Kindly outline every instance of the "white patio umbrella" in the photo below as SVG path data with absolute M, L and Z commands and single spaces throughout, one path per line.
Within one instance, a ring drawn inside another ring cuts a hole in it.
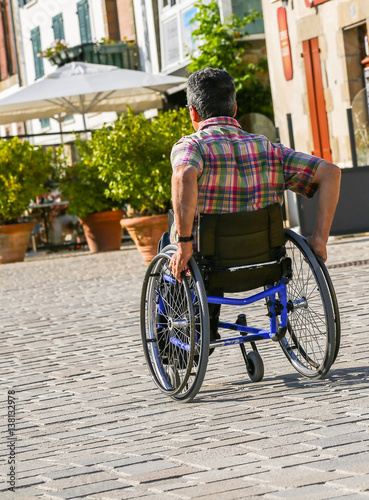
M 152 108 L 162 108 L 164 93 L 176 87 L 185 86 L 185 78 L 163 75 L 156 75 L 145 72 L 117 68 L 113 66 L 93 64 L 78 62 L 73 62 L 60 67 L 55 71 L 32 84 L 21 89 L 0 101 L 0 124 L 5 124 L 37 118 L 50 118 L 63 113 L 74 114 L 82 114 L 86 129 L 85 114 L 95 112 L 115 111 L 119 113 L 127 111 L 127 104 L 135 111 L 142 111 Z

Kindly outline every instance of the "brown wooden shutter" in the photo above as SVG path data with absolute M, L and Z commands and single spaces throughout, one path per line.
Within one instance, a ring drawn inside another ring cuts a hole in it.
M 322 80 L 320 54 L 318 38 L 314 38 L 303 42 L 303 53 L 305 68 L 307 85 L 309 108 L 313 140 L 313 154 L 331 162 L 332 160 L 330 147 L 328 123 L 324 95 L 324 90 Z

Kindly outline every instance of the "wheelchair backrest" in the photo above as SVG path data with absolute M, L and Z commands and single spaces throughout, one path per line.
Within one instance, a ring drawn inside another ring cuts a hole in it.
M 198 250 L 199 256 L 214 262 L 219 266 L 228 267 L 256 264 L 279 259 L 283 255 L 281 247 L 285 245 L 282 210 L 279 204 L 274 204 L 257 211 L 237 213 L 215 214 L 199 214 L 198 221 Z

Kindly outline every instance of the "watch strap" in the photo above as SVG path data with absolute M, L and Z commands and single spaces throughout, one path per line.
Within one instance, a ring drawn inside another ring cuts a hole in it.
M 193 240 L 194 238 L 194 236 L 192 235 L 187 237 L 181 236 L 178 235 L 177 240 L 177 242 L 189 242 Z

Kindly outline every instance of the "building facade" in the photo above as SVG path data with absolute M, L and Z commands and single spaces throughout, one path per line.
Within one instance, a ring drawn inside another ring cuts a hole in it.
M 344 167 L 353 167 L 352 138 L 356 144 L 358 165 L 369 165 L 368 114 L 368 101 L 365 86 L 364 60 L 368 55 L 369 0 L 267 0 L 263 0 L 263 7 L 269 70 L 273 99 L 276 125 L 279 129 L 282 143 L 294 143 L 296 149 L 317 155 Z M 352 116 L 353 132 L 350 137 L 350 113 Z
M 141 62 L 143 69 L 155 72 L 160 71 L 166 74 L 186 76 L 186 68 L 190 61 L 189 54 L 197 49 L 191 33 L 196 28 L 192 21 L 197 11 L 195 4 L 197 0 L 134 0 L 134 8 Z M 218 0 L 221 16 L 224 21 L 234 13 L 241 17 L 252 9 L 261 12 L 261 0 Z M 250 41 L 261 41 L 263 46 L 265 37 L 263 21 L 260 17 L 255 23 L 249 25 L 248 30 L 249 34 L 247 38 Z
M 7 43 L 2 42 L 2 33 L 8 33 L 4 27 L 0 27 L 1 70 L 6 79 L 13 82 L 12 93 L 21 85 L 29 85 L 55 70 L 55 65 L 46 57 L 39 56 L 59 40 L 68 47 L 83 47 L 82 61 L 91 62 L 98 62 L 87 57 L 96 53 L 96 44 L 107 39 L 116 41 L 125 40 L 135 43 L 136 37 L 133 13 L 133 5 L 131 0 L 12 0 L 1 0 L 0 5 L 6 4 L 10 18 L 12 13 L 12 22 L 5 14 L 1 17 L 8 22 L 7 26 L 14 25 L 14 39 L 9 34 Z M 57 120 L 62 121 L 63 131 L 84 129 L 82 117 L 78 115 L 66 116 L 29 121 L 26 125 L 27 133 L 32 134 L 57 132 L 61 129 Z M 95 128 L 116 118 L 116 113 L 105 113 L 87 115 L 87 128 Z M 0 127 L 1 136 L 20 133 L 13 124 Z M 49 136 L 33 140 L 36 143 L 52 143 L 60 137 Z M 4 96 L 4 84 L 0 82 L 0 97 Z M 6 49 L 7 59 L 1 56 Z M 19 76 L 14 73 L 17 66 Z M 15 48 L 12 53 L 12 42 Z M 101 64 L 106 62 L 102 59 Z
M 22 79 L 19 64 L 17 45 L 17 40 L 14 21 L 13 6 L 11 0 L 1 0 L 0 3 L 0 95 L 5 96 L 17 89 L 22 83 Z M 14 123 L 4 128 L 3 135 L 23 134 L 24 130 L 22 123 Z

